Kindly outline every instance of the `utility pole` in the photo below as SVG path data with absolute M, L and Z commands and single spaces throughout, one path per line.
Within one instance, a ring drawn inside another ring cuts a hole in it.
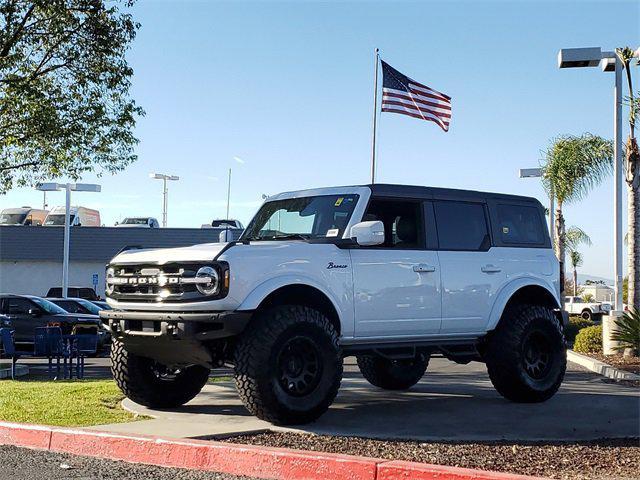
M 233 169 L 229 168 L 228 173 L 228 185 L 227 198 L 226 211 L 226 215 L 225 219 L 229 220 L 230 208 L 230 201 L 231 181 L 231 176 L 232 170 Z

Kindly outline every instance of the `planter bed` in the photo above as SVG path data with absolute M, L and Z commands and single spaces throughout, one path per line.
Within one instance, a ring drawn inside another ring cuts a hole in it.
M 228 438 L 229 442 L 327 452 L 437 464 L 451 466 L 572 480 L 603 479 L 640 480 L 640 439 L 605 440 L 572 444 L 519 444 L 494 442 L 490 443 L 445 443 L 381 440 L 352 437 L 341 437 L 283 432 L 270 432 L 253 435 L 247 435 Z

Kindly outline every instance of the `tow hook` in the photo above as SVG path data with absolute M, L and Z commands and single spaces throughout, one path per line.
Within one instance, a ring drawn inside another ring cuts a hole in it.
M 167 326 L 167 334 L 171 336 L 176 339 L 178 338 L 178 334 L 177 325 L 174 323 L 169 323 Z

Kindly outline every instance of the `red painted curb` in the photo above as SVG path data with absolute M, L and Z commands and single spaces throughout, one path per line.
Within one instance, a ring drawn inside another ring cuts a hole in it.
M 378 468 L 376 480 L 405 480 L 409 479 L 414 480 L 482 480 L 545 480 L 539 477 L 534 477 L 511 474 L 454 467 L 426 464 L 404 461 L 389 461 L 378 465 Z
M 273 479 L 323 480 L 327 479 L 350 480 L 532 480 L 532 477 L 417 463 L 319 452 L 315 452 L 210 441 L 167 439 L 149 436 L 123 435 L 96 431 L 68 429 L 35 425 L 0 422 L 0 445 L 12 445 L 65 453 L 162 466 L 213 471 L 223 473 Z

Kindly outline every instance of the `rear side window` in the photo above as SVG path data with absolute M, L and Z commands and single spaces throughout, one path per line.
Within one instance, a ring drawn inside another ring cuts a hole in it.
M 488 250 L 490 246 L 490 240 L 485 213 L 484 205 L 479 203 L 444 201 L 436 201 L 434 204 L 439 243 L 439 249 L 444 250 L 468 250 L 473 251 Z
M 498 227 L 500 238 L 502 243 L 512 245 L 526 244 L 527 245 L 540 244 L 544 243 L 544 234 L 539 210 L 534 206 L 517 205 L 499 204 L 496 209 L 498 220 Z

